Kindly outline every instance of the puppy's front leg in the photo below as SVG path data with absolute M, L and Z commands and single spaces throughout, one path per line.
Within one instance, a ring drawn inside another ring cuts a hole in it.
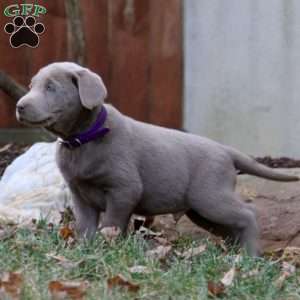
M 74 207 L 74 213 L 76 221 L 76 229 L 80 237 L 91 239 L 95 234 L 99 224 L 99 219 L 100 213 L 98 210 L 91 206 L 82 199 L 76 193 L 72 193 L 72 199 Z
M 109 231 L 110 232 L 117 232 L 125 234 L 127 229 L 130 218 L 139 200 L 140 194 L 130 190 L 119 190 L 113 189 L 107 194 L 106 203 L 106 208 L 105 212 L 101 221 L 101 228 L 102 228 L 101 232 L 105 235 L 105 232 Z M 111 228 L 111 229 L 115 228 L 115 230 L 107 230 L 107 228 Z

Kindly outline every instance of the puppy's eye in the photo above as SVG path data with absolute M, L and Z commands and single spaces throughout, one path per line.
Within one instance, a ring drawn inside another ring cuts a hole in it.
M 48 83 L 46 86 L 46 90 L 50 92 L 51 92 L 55 91 L 55 87 L 52 83 Z
M 77 79 L 75 76 L 72 76 L 71 79 L 72 82 L 75 87 L 78 88 L 78 84 Z

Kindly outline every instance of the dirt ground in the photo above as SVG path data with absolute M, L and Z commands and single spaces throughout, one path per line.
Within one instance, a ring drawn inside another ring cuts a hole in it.
M 237 189 L 245 201 L 250 201 L 256 206 L 258 214 L 258 219 L 261 231 L 261 243 L 265 251 L 289 246 L 296 246 L 300 247 L 300 183 L 282 183 L 270 181 L 246 175 L 239 175 Z M 164 216 L 156 217 L 154 225 L 159 230 L 163 230 L 170 236 L 187 235 L 196 238 L 200 238 L 209 234 L 193 224 L 184 216 L 176 223 L 171 215 Z M 7 145 L 0 145 L 0 175 L 1 177 L 8 164 L 19 155 L 27 150 L 29 145 L 21 145 L 9 144 Z M 290 168 L 284 170 L 285 172 L 300 175 L 300 161 L 283 157 L 275 159 L 270 157 L 257 158 L 258 161 L 274 168 Z

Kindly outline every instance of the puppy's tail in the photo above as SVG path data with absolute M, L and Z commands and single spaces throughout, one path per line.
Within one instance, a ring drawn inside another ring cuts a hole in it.
M 300 177 L 299 177 L 295 175 L 288 175 L 274 170 L 259 163 L 253 158 L 238 151 L 237 150 L 230 147 L 226 147 L 227 152 L 230 154 L 234 162 L 236 169 L 240 170 L 245 173 L 248 174 L 276 181 L 290 182 L 291 181 L 299 181 Z

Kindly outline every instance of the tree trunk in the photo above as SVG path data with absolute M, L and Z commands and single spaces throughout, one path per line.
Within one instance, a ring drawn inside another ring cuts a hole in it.
M 65 0 L 65 9 L 67 18 L 68 38 L 68 58 L 80 64 L 81 65 L 85 65 L 86 61 L 85 48 L 85 40 L 83 26 L 81 10 L 80 5 L 80 0 Z
M 0 71 L 0 89 L 1 89 L 15 101 L 18 101 L 27 91 L 27 89 L 23 86 L 18 83 L 11 77 L 1 70 Z

